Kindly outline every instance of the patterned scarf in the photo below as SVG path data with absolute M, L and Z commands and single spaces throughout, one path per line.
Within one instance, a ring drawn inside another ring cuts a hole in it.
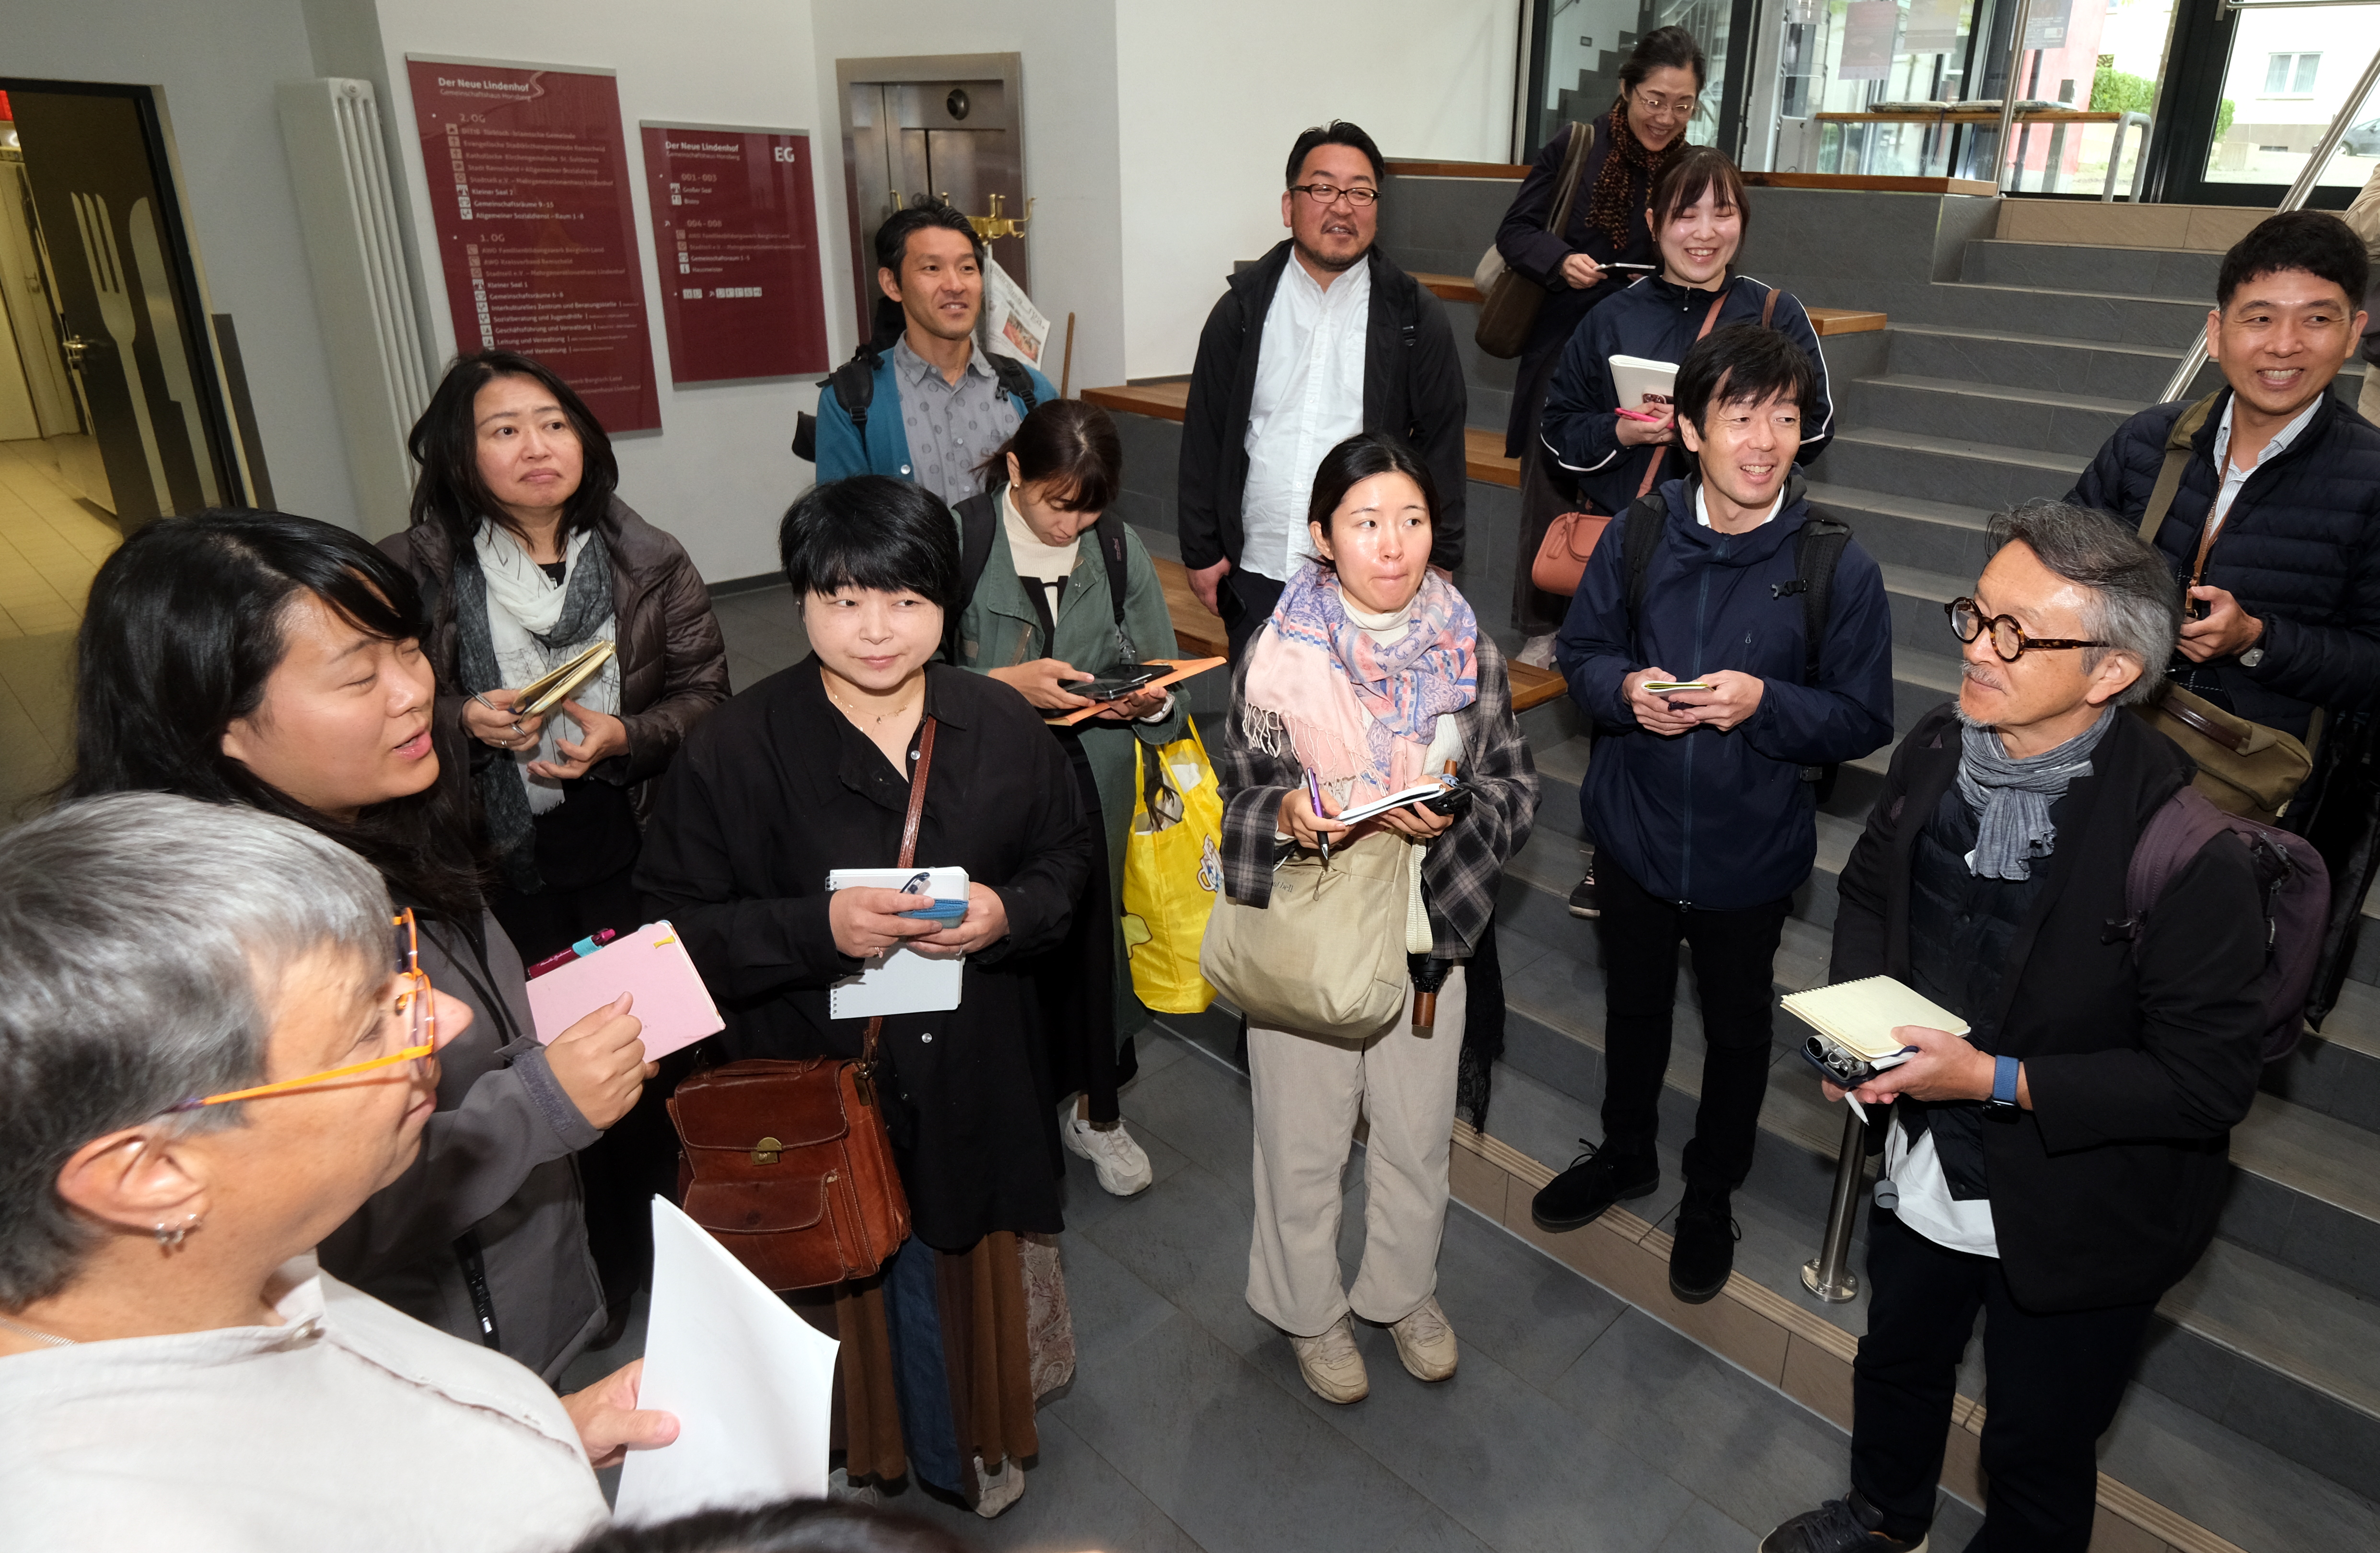
M 1646 148 L 1628 126 L 1625 98 L 1615 103 L 1603 127 L 1608 149 L 1593 190 L 1589 209 L 1589 225 L 1605 233 L 1617 251 L 1625 251 L 1634 220 L 1645 212 L 1654 185 L 1670 162 L 1683 150 L 1686 142 L 1682 132 L 1658 153 Z
M 1414 601 L 1390 623 L 1367 624 L 1351 617 L 1335 572 L 1310 561 L 1287 586 L 1266 630 L 1255 643 L 1245 684 L 1249 727 L 1256 739 L 1276 756 L 1296 758 L 1346 804 L 1363 802 L 1415 783 L 1441 716 L 1476 701 L 1476 620 L 1471 606 L 1448 581 L 1429 571 Z M 1379 640 L 1399 621 L 1404 630 L 1390 641 Z

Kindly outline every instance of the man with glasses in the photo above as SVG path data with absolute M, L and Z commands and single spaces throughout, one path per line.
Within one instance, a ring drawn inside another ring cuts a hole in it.
M 2164 557 L 2102 513 L 2038 501 L 1993 519 L 1997 552 L 1973 591 L 1946 610 L 1964 661 L 1959 698 L 1923 718 L 1896 750 L 1884 788 L 1841 873 L 1829 981 L 1896 977 L 1968 1025 L 1965 1037 L 1910 1025 L 1893 1032 L 1914 1054 L 1855 1091 L 1865 1107 L 1890 1106 L 1884 1165 L 1899 1200 L 1874 1211 L 1868 1231 L 1869 1320 L 1855 1360 L 1850 1493 L 1773 1530 L 1763 1553 L 1903 1553 L 1924 1546 L 1934 1513 L 1961 1357 L 1985 1311 L 1985 1531 L 1972 1547 L 2080 1553 L 2091 1544 L 2096 1486 L 2095 1443 L 2112 1420 L 2155 1304 L 2207 1248 L 2228 1183 L 2228 1130 L 2247 1114 L 2262 1070 L 2264 917 L 2247 850 L 2222 831 L 2182 865 L 2155 907 L 2133 918 L 2126 876 L 2143 825 L 2192 775 L 2187 757 L 2123 707 L 2150 694 L 2181 627 L 2180 595 Z
M 1231 280 L 1204 327 L 1189 387 L 1177 490 L 1181 556 L 1202 604 L 1223 618 L 1234 659 L 1269 616 L 1287 580 L 1310 552 L 1306 518 L 1313 480 L 1324 453 L 1359 431 L 1382 430 L 1408 441 L 1430 467 L 1439 496 L 1431 562 L 1451 574 L 1463 554 L 1466 393 L 1450 324 L 1439 300 L 1375 248 L 1385 168 L 1371 138 L 1354 125 L 1338 121 L 1304 131 L 1290 152 L 1281 215 L 1292 237 Z

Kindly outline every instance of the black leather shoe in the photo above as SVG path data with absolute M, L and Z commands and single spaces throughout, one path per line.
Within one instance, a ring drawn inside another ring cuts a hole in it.
M 1923 1532 L 1912 1541 L 1896 1539 L 1880 1530 L 1883 1515 L 1853 1490 L 1846 1498 L 1828 1501 L 1817 1510 L 1791 1518 L 1775 1528 L 1759 1543 L 1759 1553 L 1927 1553 L 1928 1538 Z
M 1532 1199 L 1532 1218 L 1537 1227 L 1553 1232 L 1573 1230 L 1594 1220 L 1618 1201 L 1645 1196 L 1657 1189 L 1660 1178 L 1658 1159 L 1650 1153 L 1626 1154 L 1580 1140 L 1586 1150 Z
M 1676 1219 L 1668 1279 L 1673 1296 L 1687 1304 L 1705 1304 L 1723 1290 L 1731 1270 L 1733 1249 L 1742 1233 L 1729 1213 L 1730 1192 L 1725 1190 L 1689 1183 Z

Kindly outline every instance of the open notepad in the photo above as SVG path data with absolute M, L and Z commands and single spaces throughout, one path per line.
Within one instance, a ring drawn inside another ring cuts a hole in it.
M 1906 1047 L 1892 1032 L 1901 1025 L 1920 1025 L 1963 1036 L 1969 1031 L 1968 1023 L 1893 978 L 1882 975 L 1787 995 L 1781 1001 L 1782 1007 L 1826 1037 L 1873 1063 L 1897 1058 Z
M 1344 809 L 1329 817 L 1334 822 L 1352 825 L 1404 806 L 1442 796 L 1454 781 L 1452 777 L 1433 776 L 1423 782 L 1374 800 Z

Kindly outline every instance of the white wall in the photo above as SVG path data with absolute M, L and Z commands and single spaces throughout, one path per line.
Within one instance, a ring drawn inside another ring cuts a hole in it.
M 442 361 L 455 350 L 452 322 L 432 246 L 433 225 L 404 61 L 410 53 L 610 68 L 616 76 L 662 419 L 662 431 L 615 438 L 623 500 L 684 543 L 706 578 L 717 581 L 773 572 L 775 521 L 811 472 L 787 450 L 795 416 L 814 404 L 813 379 L 672 388 L 637 125 L 642 119 L 803 128 L 811 132 L 820 219 L 842 206 L 840 158 L 815 86 L 808 0 L 683 0 L 665 7 L 552 0 L 513 0 L 492 8 L 482 0 L 381 0 L 378 15 L 393 90 L 383 106 L 401 131 L 419 273 L 430 297 L 435 347 Z M 831 283 L 835 248 L 824 243 Z
M 1037 203 L 1029 235 L 1034 301 L 1056 326 L 1045 367 L 1053 383 L 1059 380 L 1064 316 L 1072 310 L 1077 321 L 1072 380 L 1076 388 L 1121 382 L 1125 377 L 1123 311 L 1124 248 L 1117 131 L 1117 0 L 812 0 L 818 90 L 828 130 L 840 125 L 834 98 L 837 59 L 1016 52 L 1023 55 L 1024 186 Z M 835 188 L 833 238 L 828 245 L 831 318 L 847 334 L 855 316 L 839 137 L 830 164 Z
M 286 510 L 353 526 L 357 516 L 283 151 L 273 93 L 276 82 L 314 75 L 298 0 L 73 0 L 72 4 L 11 5 L 0 28 L 0 70 L 20 77 L 158 86 L 177 156 L 181 195 L 211 310 L 233 314 L 276 500 Z
M 1279 211 L 1285 155 L 1302 128 L 1337 117 L 1362 125 L 1388 157 L 1505 162 L 1509 159 L 1519 5 L 1513 0 L 1366 0 L 1359 6 L 1299 0 L 1116 0 L 1126 370 L 1133 379 L 1188 372 L 1200 329 L 1235 261 L 1256 258 L 1285 236 Z

